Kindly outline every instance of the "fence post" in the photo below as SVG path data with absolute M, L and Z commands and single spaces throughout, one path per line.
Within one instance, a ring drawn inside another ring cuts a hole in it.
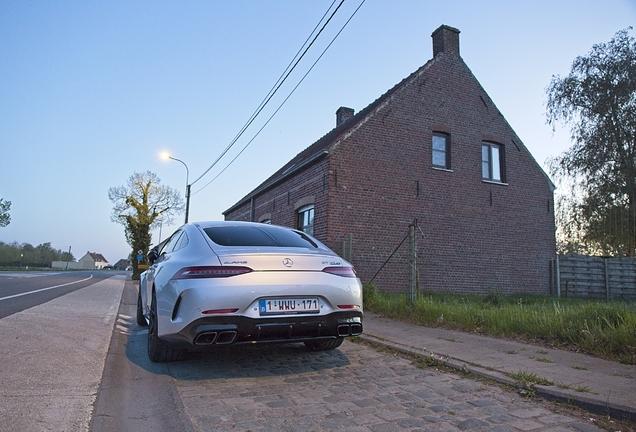
M 559 254 L 557 254 L 556 257 L 556 266 L 555 264 L 556 270 L 556 285 L 557 297 L 561 298 L 561 286 L 560 273 L 559 258 Z
M 608 258 L 604 256 L 603 260 L 604 264 L 604 268 L 605 286 L 606 300 L 610 300 L 610 289 L 609 285 L 608 264 Z
M 411 224 L 409 227 L 409 300 L 411 305 L 415 303 L 416 297 L 416 274 L 417 260 L 415 240 L 415 225 Z

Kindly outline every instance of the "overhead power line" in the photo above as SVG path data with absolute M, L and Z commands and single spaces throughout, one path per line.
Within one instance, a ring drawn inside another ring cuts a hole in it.
M 200 192 L 204 189 L 220 176 L 247 148 L 256 138 L 288 100 L 316 65 L 326 52 L 339 36 L 365 2 L 367 0 L 363 0 L 327 46 L 305 74 L 279 106 L 252 138 L 241 150 L 218 174 L 202 187 L 193 193 L 194 194 Z
M 190 184 L 194 184 L 206 175 L 220 160 L 231 148 L 243 134 L 265 107 L 287 79 L 332 19 L 343 4 L 345 0 L 341 1 L 307 46 L 307 42 L 313 35 L 320 24 L 331 9 L 337 0 L 334 0 L 316 26 L 312 31 L 307 39 L 303 44 L 290 63 L 261 103 L 235 137 L 210 166 L 204 171 L 205 172 Z M 299 56 L 300 51 L 304 52 Z

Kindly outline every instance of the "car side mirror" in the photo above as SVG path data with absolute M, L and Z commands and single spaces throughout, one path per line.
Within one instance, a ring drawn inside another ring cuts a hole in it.
M 152 264 L 158 259 L 157 251 L 153 249 L 148 252 L 147 257 L 150 263 Z

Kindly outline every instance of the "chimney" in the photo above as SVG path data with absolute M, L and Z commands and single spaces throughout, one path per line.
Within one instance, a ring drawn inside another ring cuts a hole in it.
M 336 126 L 338 126 L 347 121 L 354 116 L 354 109 L 345 107 L 340 107 L 336 112 Z
M 459 30 L 450 26 L 442 25 L 432 33 L 433 45 L 433 57 L 437 56 L 439 53 L 444 52 L 460 56 L 459 55 Z

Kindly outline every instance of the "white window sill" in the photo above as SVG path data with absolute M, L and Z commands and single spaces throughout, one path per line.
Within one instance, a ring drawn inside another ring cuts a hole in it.
M 451 169 L 450 169 L 439 167 L 433 166 L 432 169 L 437 171 L 450 172 L 455 172 Z
M 497 181 L 482 179 L 483 184 L 484 183 L 496 185 L 503 186 L 509 186 L 509 184 L 507 183 Z

